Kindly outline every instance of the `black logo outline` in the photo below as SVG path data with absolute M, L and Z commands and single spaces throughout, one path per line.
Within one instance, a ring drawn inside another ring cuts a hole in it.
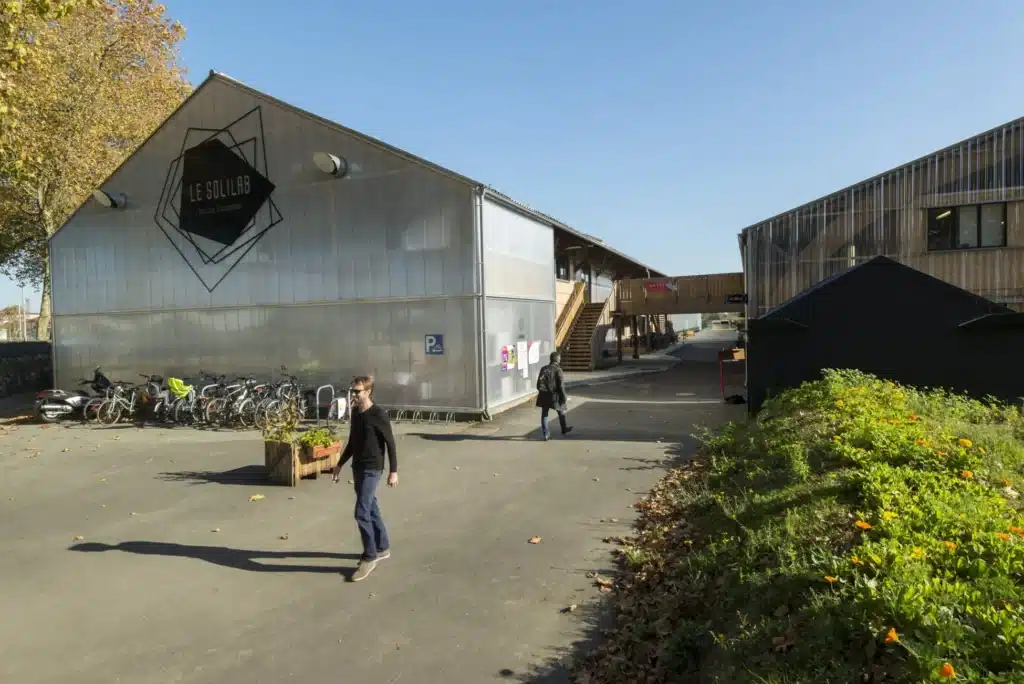
M 224 127 L 219 129 L 196 127 L 187 127 L 179 155 L 170 162 L 154 217 L 155 223 L 192 272 L 210 294 L 229 275 L 266 233 L 284 220 L 273 198 L 273 189 L 268 195 L 235 241 L 210 254 L 201 247 L 190 233 L 180 228 L 180 212 L 173 204 L 173 199 L 180 194 L 184 175 L 178 173 L 183 164 L 186 152 L 219 136 L 226 136 L 231 144 L 224 141 L 226 147 L 254 170 L 269 181 L 268 165 L 261 107 L 258 105 Z M 238 253 L 237 258 L 212 285 L 207 282 L 172 237 L 168 230 L 172 230 L 191 245 L 204 265 L 219 264 Z M 257 118 L 258 135 L 247 138 L 239 142 L 230 129 L 254 114 Z M 208 134 L 189 146 L 189 136 L 195 132 Z M 244 147 L 252 144 L 252 159 L 246 156 Z M 265 226 L 257 228 L 265 208 L 266 212 Z M 262 146 L 262 166 L 259 162 L 259 151 Z

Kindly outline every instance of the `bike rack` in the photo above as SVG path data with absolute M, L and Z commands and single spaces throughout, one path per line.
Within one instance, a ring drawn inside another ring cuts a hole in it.
M 319 387 L 316 392 L 316 420 L 315 424 L 318 429 L 321 425 L 320 413 L 321 401 L 321 393 L 326 390 L 329 390 L 330 394 L 330 399 L 328 403 L 328 408 L 325 420 L 324 421 L 324 427 L 330 428 L 330 414 L 335 398 L 335 390 L 333 385 L 324 385 Z

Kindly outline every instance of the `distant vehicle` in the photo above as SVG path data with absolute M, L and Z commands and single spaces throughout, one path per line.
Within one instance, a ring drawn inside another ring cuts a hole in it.
M 710 330 L 715 331 L 733 331 L 737 330 L 737 325 L 735 321 L 729 320 L 713 320 L 710 324 Z

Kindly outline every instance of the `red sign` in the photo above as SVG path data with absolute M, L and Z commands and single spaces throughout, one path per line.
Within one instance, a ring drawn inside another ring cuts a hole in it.
M 675 290 L 675 283 L 668 281 L 644 281 L 644 288 L 648 293 L 657 292 L 667 293 Z

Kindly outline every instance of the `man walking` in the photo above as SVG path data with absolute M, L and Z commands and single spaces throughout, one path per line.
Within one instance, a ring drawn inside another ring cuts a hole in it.
M 538 392 L 536 404 L 541 410 L 541 428 L 544 441 L 549 441 L 548 414 L 552 409 L 557 412 L 562 434 L 566 435 L 574 429 L 567 425 L 565 414 L 567 403 L 567 397 L 564 385 L 564 376 L 560 364 L 560 354 L 557 350 L 550 354 L 550 363 L 540 369 L 536 388 Z
M 384 472 L 384 452 L 386 448 L 389 464 L 388 486 L 396 487 L 398 483 L 397 453 L 390 420 L 386 411 L 374 403 L 372 398 L 373 376 L 361 376 L 354 379 L 351 386 L 352 414 L 349 439 L 334 472 L 333 480 L 337 484 L 342 467 L 351 459 L 356 497 L 355 518 L 361 537 L 363 551 L 358 567 L 351 580 L 355 582 L 365 579 L 374 569 L 378 561 L 390 557 L 390 543 L 375 492 Z

